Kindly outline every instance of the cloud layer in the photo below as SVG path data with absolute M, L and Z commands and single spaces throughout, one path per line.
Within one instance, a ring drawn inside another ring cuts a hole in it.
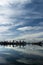
M 8 40 L 12 39 L 10 40 L 17 39 L 23 39 L 24 41 L 24 39 L 28 41 L 29 40 L 33 40 L 31 41 L 38 40 L 43 40 L 43 33 L 42 35 L 43 31 L 43 0 L 0 0 L 0 40 Z

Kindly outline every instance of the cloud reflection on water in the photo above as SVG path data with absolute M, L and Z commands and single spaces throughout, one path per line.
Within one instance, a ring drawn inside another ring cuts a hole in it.
M 37 46 L 35 47 L 35 46 L 28 46 L 24 48 L 22 47 L 20 48 L 19 47 L 0 47 L 0 49 L 1 51 L 0 51 L 0 65 L 14 65 L 15 64 L 15 65 L 28 65 L 31 64 L 32 65 L 32 64 L 36 64 L 36 65 L 38 64 L 40 65 L 43 64 L 43 52 L 39 52 L 42 51 L 43 47 Z M 41 50 L 39 51 L 39 50 Z M 31 48 L 30 48 L 31 47 Z M 2 49 L 2 50 L 1 49 Z M 20 51 L 21 50 L 21 51 Z M 27 53 L 28 52 L 28 53 Z

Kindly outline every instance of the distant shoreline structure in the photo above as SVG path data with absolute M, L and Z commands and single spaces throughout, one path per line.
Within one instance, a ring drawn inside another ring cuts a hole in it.
M 43 45 L 43 41 L 36 42 L 28 43 L 30 42 L 20 41 L 22 40 L 18 41 L 13 41 L 15 40 L 11 41 L 0 41 L 0 45 L 5 45 L 3 46 L 12 45 L 14 48 L 15 44 L 17 46 L 21 46 L 19 47 L 23 46 L 23 47 L 27 45 L 28 44 L 29 46 L 29 44 L 42 46 Z

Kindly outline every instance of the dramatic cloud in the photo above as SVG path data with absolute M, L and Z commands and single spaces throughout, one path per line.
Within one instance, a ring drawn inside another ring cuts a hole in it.
M 13 39 L 25 39 L 25 40 L 29 40 L 30 39 L 33 40 L 33 38 L 36 40 L 36 39 L 39 40 L 39 39 L 42 40 L 43 39 L 43 35 L 42 32 L 43 32 L 43 1 L 42 0 L 0 0 L 0 40 L 10 40 L 10 39 L 13 40 Z M 24 34 L 25 34 L 25 35 Z M 37 38 L 38 38 L 38 39 Z

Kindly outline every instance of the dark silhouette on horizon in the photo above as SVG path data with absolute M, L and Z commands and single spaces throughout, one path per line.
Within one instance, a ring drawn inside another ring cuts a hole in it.
M 1 41 L 0 43 L 1 47 L 2 45 L 5 46 L 9 46 L 7 45 L 11 46 L 11 44 L 14 48 L 15 44 L 17 46 L 21 46 L 19 47 L 23 46 L 23 47 L 27 45 L 28 44 L 29 46 L 29 44 L 42 46 L 43 44 L 43 42 L 42 41 L 38 42 L 34 43 L 36 42 L 32 43 L 29 43 L 28 41 L 28 43 L 24 41 L 14 41 L 14 39 L 11 43 L 11 41 Z
M 17 46 L 21 46 L 19 47 L 24 46 L 22 47 L 26 46 L 27 43 L 24 41 L 16 41 L 15 43 L 14 39 L 11 43 L 11 41 L 2 41 L 1 40 L 0 45 L 6 46 L 10 45 L 11 47 L 11 44 L 14 48 L 15 44 Z

